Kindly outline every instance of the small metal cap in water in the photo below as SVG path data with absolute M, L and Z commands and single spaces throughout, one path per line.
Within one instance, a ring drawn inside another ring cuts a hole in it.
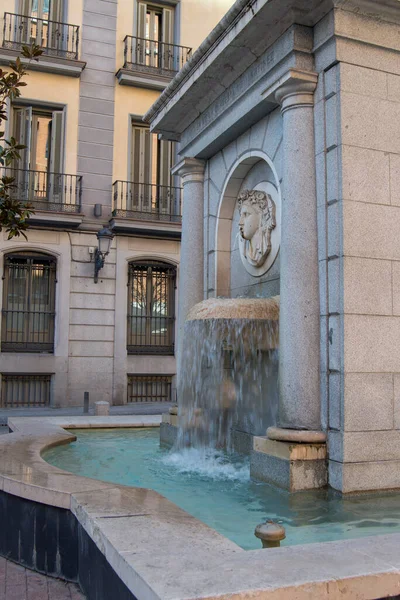
M 275 523 L 272 521 L 267 521 L 258 525 L 255 529 L 255 536 L 260 539 L 261 539 L 263 548 L 268 548 L 279 547 L 281 541 L 285 539 L 286 536 L 284 527 Z

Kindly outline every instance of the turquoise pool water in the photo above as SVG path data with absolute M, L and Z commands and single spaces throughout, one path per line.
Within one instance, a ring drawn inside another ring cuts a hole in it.
M 229 462 L 222 453 L 205 456 L 192 448 L 178 454 L 159 447 L 159 429 L 82 430 L 74 431 L 78 438 L 75 443 L 54 448 L 45 453 L 43 458 L 55 466 L 80 475 L 126 485 L 152 488 L 194 516 L 218 531 L 245 549 L 259 549 L 261 542 L 254 537 L 255 526 L 268 518 L 283 524 L 286 529 L 285 545 L 338 540 L 400 531 L 400 494 L 361 496 L 343 499 L 332 491 L 322 491 L 304 492 L 290 495 L 265 484 L 250 481 L 248 461 L 238 456 Z

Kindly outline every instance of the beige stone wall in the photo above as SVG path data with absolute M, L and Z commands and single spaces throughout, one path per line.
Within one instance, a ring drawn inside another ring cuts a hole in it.
M 29 72 L 23 93 L 24 99 L 42 103 L 66 105 L 64 172 L 76 175 L 78 164 L 86 188 L 90 179 L 94 191 L 83 207 L 84 221 L 78 230 L 58 231 L 30 229 L 27 242 L 21 240 L 10 242 L 0 233 L 0 270 L 4 253 L 14 249 L 37 249 L 54 254 L 57 258 L 56 340 L 54 355 L 4 353 L 0 355 L 0 372 L 54 373 L 52 403 L 59 406 L 82 405 L 84 391 L 90 391 L 91 401 L 104 400 L 119 404 L 125 403 L 127 395 L 127 374 L 161 374 L 176 375 L 175 356 L 126 356 L 127 278 L 128 261 L 135 258 L 164 260 L 178 266 L 180 245 L 177 241 L 118 235 L 115 239 L 97 284 L 93 282 L 94 267 L 88 247 L 97 247 L 96 233 L 110 218 L 112 207 L 111 190 L 101 218 L 93 218 L 93 202 L 102 202 L 95 181 L 103 177 L 102 163 L 84 160 L 91 148 L 82 148 L 78 157 L 78 140 L 99 144 L 97 156 L 102 159 L 108 139 L 114 140 L 112 172 L 113 180 L 125 180 L 129 177 L 130 115 L 142 116 L 157 98 L 159 92 L 138 87 L 120 86 L 115 77 L 111 94 L 95 96 L 93 112 L 100 114 L 104 107 L 103 123 L 98 128 L 98 138 L 87 137 L 97 125 L 86 107 L 79 117 L 81 98 L 93 98 L 93 85 L 104 80 L 104 70 L 109 63 L 106 44 L 113 43 L 113 29 L 101 29 L 107 8 L 96 2 L 84 6 L 84 0 L 69 0 L 66 17 L 68 23 L 83 26 L 83 11 L 93 11 L 93 27 L 98 26 L 106 35 L 97 44 L 93 31 L 87 33 L 92 42 L 85 57 L 91 70 L 89 83 L 76 78 L 40 72 Z M 195 48 L 199 45 L 232 4 L 234 0 L 209 0 L 206 4 L 193 0 L 182 0 L 176 7 L 179 36 L 177 43 Z M 115 39 L 115 73 L 123 64 L 123 42 L 125 35 L 134 35 L 136 2 L 132 0 L 118 0 Z M 3 28 L 3 12 L 18 12 L 19 0 L 0 0 L 0 32 Z M 111 100 L 113 94 L 115 104 L 112 118 L 105 98 Z M 92 170 L 85 174 L 85 164 Z M 0 279 L 0 300 L 3 285 Z
M 135 259 L 158 259 L 179 266 L 179 242 L 139 239 L 123 236 L 116 237 L 96 285 L 93 280 L 94 268 L 88 249 L 97 246 L 97 240 L 94 233 L 82 232 L 63 232 L 29 229 L 28 240 L 8 241 L 4 232 L 0 240 L 0 268 L 3 272 L 3 254 L 12 251 L 35 250 L 53 254 L 57 259 L 55 347 L 54 354 L 1 353 L 0 373 L 54 373 L 52 399 L 53 406 L 82 406 L 84 391 L 90 391 L 90 402 L 105 400 L 113 404 L 123 404 L 127 401 L 127 374 L 162 374 L 174 376 L 176 371 L 174 356 L 127 356 L 126 344 L 128 262 Z M 0 299 L 2 295 L 3 282 L 0 278 Z
M 132 115 L 139 117 L 143 116 L 159 96 L 159 92 L 155 90 L 117 85 L 115 86 L 114 146 L 114 158 L 113 179 L 127 180 L 129 176 L 130 119 Z M 176 6 L 176 29 L 179 33 L 177 44 L 192 48 L 194 52 L 201 43 L 233 4 L 233 0 L 207 0 L 207 2 L 200 2 L 196 0 L 181 0 Z M 117 15 L 116 56 L 116 72 L 121 68 L 124 62 L 124 46 L 123 41 L 126 35 L 135 35 L 136 29 L 135 13 L 136 7 L 136 0 L 118 0 Z

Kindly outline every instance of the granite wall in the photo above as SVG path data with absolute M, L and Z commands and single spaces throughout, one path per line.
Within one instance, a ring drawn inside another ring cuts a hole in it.
M 252 189 L 261 182 L 269 181 L 278 187 L 282 180 L 281 172 L 282 164 L 282 118 L 279 110 L 275 110 L 267 117 L 262 119 L 245 133 L 214 156 L 208 163 L 206 172 L 205 195 L 205 297 L 224 295 L 231 297 L 268 297 L 279 294 L 279 254 L 271 268 L 265 275 L 258 277 L 251 276 L 243 266 L 240 256 L 238 238 L 238 229 L 239 215 L 236 197 L 234 202 L 230 202 L 229 187 L 233 180 L 239 189 Z M 261 157 L 265 153 L 277 171 L 275 176 L 266 160 Z M 253 150 L 260 153 L 260 157 L 249 161 L 249 156 Z M 221 258 L 221 253 L 228 252 L 229 256 L 223 257 L 222 262 L 218 257 L 217 252 Z M 243 165 L 234 166 L 243 159 Z

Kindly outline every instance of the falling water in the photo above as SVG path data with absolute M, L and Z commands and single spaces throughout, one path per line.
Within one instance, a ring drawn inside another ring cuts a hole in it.
M 198 304 L 190 313 L 185 325 L 178 409 L 179 425 L 175 448 L 181 450 L 188 447 L 200 449 L 224 449 L 229 452 L 234 449 L 235 432 L 257 435 L 265 435 L 266 428 L 274 423 L 277 406 L 277 364 L 279 298 L 264 299 L 211 299 Z

